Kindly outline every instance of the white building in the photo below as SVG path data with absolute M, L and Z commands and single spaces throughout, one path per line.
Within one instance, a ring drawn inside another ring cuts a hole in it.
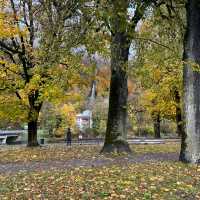
M 87 110 L 83 111 L 83 113 L 81 113 L 76 116 L 76 120 L 77 126 L 79 129 L 79 130 L 84 132 L 87 128 L 92 128 L 92 112 L 90 110 Z

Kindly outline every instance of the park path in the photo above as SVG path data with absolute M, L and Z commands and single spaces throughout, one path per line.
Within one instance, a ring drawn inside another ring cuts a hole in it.
M 163 161 L 178 161 L 178 154 L 176 153 L 148 153 L 146 154 L 136 155 L 124 157 L 109 158 L 103 157 L 97 157 L 89 159 L 74 159 L 63 161 L 58 160 L 38 161 L 22 162 L 12 163 L 0 164 L 0 175 L 3 174 L 14 174 L 21 171 L 26 172 L 39 171 L 54 170 L 58 170 L 71 169 L 81 167 L 97 167 L 113 165 L 117 164 L 118 165 L 125 165 L 133 163 L 142 163 L 152 161 L 150 162 Z

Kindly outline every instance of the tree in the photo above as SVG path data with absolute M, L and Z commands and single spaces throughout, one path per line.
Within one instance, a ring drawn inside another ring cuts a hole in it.
M 154 11 L 154 12 L 150 17 L 143 21 L 137 36 L 139 40 L 136 44 L 138 51 L 136 55 L 136 59 L 132 61 L 136 67 L 132 71 L 133 76 L 137 81 L 141 88 L 140 103 L 149 113 L 152 117 L 153 123 L 154 121 L 155 136 L 159 138 L 159 126 L 161 119 L 165 118 L 176 121 L 177 125 L 177 132 L 180 137 L 183 127 L 181 109 L 182 103 L 181 99 L 182 93 L 182 43 L 183 37 L 182 31 L 183 29 L 181 21 L 177 24 L 177 17 L 179 17 L 180 11 L 178 13 L 175 17 L 170 17 L 166 5 L 163 5 L 162 10 L 162 15 L 160 9 Z M 178 10 L 172 11 L 176 13 Z M 163 15 L 167 17 L 163 19 Z M 163 14 L 165 10 L 165 15 Z
M 180 156 L 180 160 L 184 162 L 196 163 L 200 163 L 200 125 L 199 121 L 200 115 L 200 91 L 199 93 L 200 87 L 200 75 L 199 71 L 200 59 L 200 54 L 199 50 L 200 42 L 200 14 L 199 10 L 200 2 L 197 0 L 188 0 L 186 4 L 187 19 L 187 23 L 185 36 L 184 43 L 184 52 L 183 56 L 184 66 L 184 99 L 184 110 L 185 130 L 185 134 L 182 135 L 182 140 Z
M 126 140 L 127 108 L 127 99 L 128 95 L 127 80 L 128 75 L 127 72 L 128 66 L 129 52 L 132 40 L 134 37 L 138 23 L 144 16 L 149 7 L 153 4 L 157 4 L 157 1 L 135 1 L 123 0 L 113 1 L 115 0 L 106 2 L 104 1 L 98 1 L 97 7 L 101 7 L 103 11 L 100 10 L 100 15 L 110 31 L 111 35 L 111 74 L 110 89 L 109 106 L 107 126 L 105 141 L 103 148 L 101 152 L 111 152 L 115 151 L 120 152 L 129 152 L 131 151 L 128 144 Z M 130 15 L 129 12 L 130 8 L 132 11 Z
M 69 50 L 79 44 L 72 46 L 67 37 L 73 38 L 71 34 L 75 25 L 76 27 L 76 31 L 81 29 L 74 18 L 79 18 L 79 13 L 77 11 L 80 6 L 80 1 L 40 1 L 28 0 L 18 1 L 12 0 L 10 1 L 5 1 L 1 9 L 1 15 L 0 24 L 6 29 L 0 32 L 1 67 L 1 95 L 5 97 L 13 97 L 13 93 L 18 98 L 17 102 L 25 112 L 25 119 L 28 123 L 28 146 L 37 146 L 37 123 L 40 111 L 44 101 L 56 96 L 64 96 L 64 92 L 72 85 L 71 80 L 76 79 L 79 73 L 76 73 L 81 65 L 73 62 L 75 57 Z

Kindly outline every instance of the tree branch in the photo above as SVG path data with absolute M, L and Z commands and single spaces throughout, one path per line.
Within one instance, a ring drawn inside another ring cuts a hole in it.
M 12 61 L 12 62 L 16 64 L 15 60 L 14 59 L 13 54 L 8 51 L 5 49 L 2 51 L 9 56 L 9 57 Z M 1 46 L 0 48 L 1 50 Z
M 18 98 L 18 99 L 22 100 L 22 98 L 17 90 L 15 93 Z
M 34 27 L 33 15 L 32 4 L 32 0 L 28 0 L 28 6 L 29 16 L 29 20 L 30 22 L 28 27 L 30 34 L 30 44 L 33 48 L 34 36 L 35 38 Z
M 0 41 L 0 46 L 2 49 L 2 50 L 6 49 L 4 50 L 9 51 L 12 52 L 10 53 L 17 54 L 22 52 L 17 49 L 15 49 L 8 45 L 4 42 L 1 40 Z
M 141 40 L 148 41 L 150 42 L 158 45 L 168 49 L 171 51 L 175 51 L 173 49 L 168 46 L 165 45 L 160 43 L 159 42 L 152 39 L 139 37 L 134 37 L 133 39 L 137 40 Z

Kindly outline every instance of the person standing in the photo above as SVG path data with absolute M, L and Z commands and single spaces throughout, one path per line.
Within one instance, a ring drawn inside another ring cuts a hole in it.
M 70 128 L 69 129 L 68 127 L 66 136 L 67 144 L 67 145 L 71 146 L 72 136 L 72 134 Z
M 80 132 L 78 137 L 79 141 L 80 146 L 82 143 L 83 136 L 81 132 Z

